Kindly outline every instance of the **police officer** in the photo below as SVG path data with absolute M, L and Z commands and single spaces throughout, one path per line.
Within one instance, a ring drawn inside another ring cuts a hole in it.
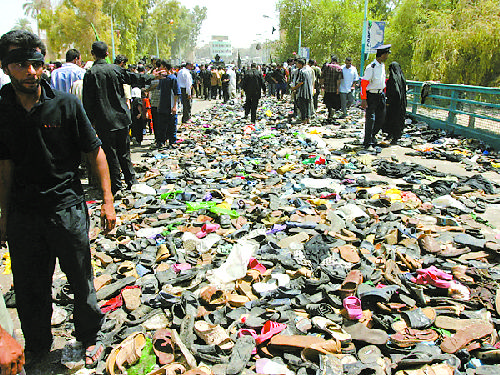
M 365 128 L 365 133 L 363 145 L 366 149 L 376 145 L 375 136 L 381 128 L 385 120 L 386 106 L 386 102 L 384 90 L 386 86 L 386 76 L 384 63 L 390 53 L 390 44 L 386 45 L 382 45 L 377 48 L 376 58 L 365 70 L 364 75 L 361 81 L 361 104 L 362 108 L 366 109 Z

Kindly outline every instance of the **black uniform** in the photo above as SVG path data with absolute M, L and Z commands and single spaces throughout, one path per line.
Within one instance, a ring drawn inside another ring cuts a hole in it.
M 25 339 L 25 350 L 40 353 L 48 352 L 51 346 L 52 280 L 56 256 L 66 275 L 74 296 L 74 318 L 76 339 L 85 342 L 93 342 L 101 324 L 102 315 L 97 303 L 90 257 L 90 247 L 88 235 L 89 219 L 78 171 L 82 153 L 88 153 L 97 150 L 101 143 L 90 123 L 80 102 L 75 96 L 52 89 L 42 80 L 40 101 L 28 112 L 18 103 L 12 85 L 6 85 L 0 91 L 0 160 L 10 160 L 13 164 L 12 188 L 10 194 L 7 230 L 12 266 L 17 307 Z
M 258 102 L 261 96 L 261 91 L 265 91 L 265 84 L 262 73 L 255 69 L 250 69 L 245 72 L 242 79 L 241 88 L 245 91 L 246 101 L 244 106 L 245 112 L 245 116 L 246 118 L 250 112 L 251 114 L 251 122 L 256 122 L 256 113 L 258 105 Z
M 131 161 L 129 131 L 131 123 L 130 111 L 126 102 L 123 85 L 131 83 L 129 75 L 119 66 L 112 64 L 107 64 L 105 60 L 95 60 L 91 69 L 85 74 L 83 82 L 83 104 L 87 114 L 102 142 L 102 146 L 107 158 L 111 180 L 111 188 L 113 194 L 122 188 L 120 168 L 124 175 L 125 181 L 129 187 L 136 182 L 135 175 Z

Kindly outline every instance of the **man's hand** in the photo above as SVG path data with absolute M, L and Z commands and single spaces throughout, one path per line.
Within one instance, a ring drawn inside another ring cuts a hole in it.
M 367 107 L 367 101 L 366 99 L 362 99 L 361 102 L 361 108 L 366 109 Z
M 173 108 L 172 106 L 171 112 L 174 116 L 177 112 L 176 106 L 174 106 Z
M 16 341 L 6 332 L 0 327 L 0 374 L 5 375 L 13 375 L 17 374 L 21 372 L 25 362 L 24 353 L 22 348 L 20 344 Z
M 115 227 L 116 223 L 116 213 L 112 202 L 108 203 L 103 203 L 101 207 L 101 226 L 105 233 L 107 233 L 111 231 Z
M 6 214 L 1 214 L 0 217 L 0 247 L 4 247 L 6 246 L 7 236 L 7 232 L 6 234 L 7 228 L 7 218 Z

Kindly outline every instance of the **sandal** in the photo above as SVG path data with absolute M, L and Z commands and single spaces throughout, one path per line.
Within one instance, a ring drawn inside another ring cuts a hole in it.
M 358 320 L 362 318 L 363 314 L 361 306 L 361 302 L 357 297 L 353 296 L 349 296 L 344 299 L 343 304 L 343 305 L 347 312 L 349 319 L 354 320 Z
M 126 364 L 130 366 L 137 362 L 141 356 L 141 352 L 146 343 L 146 338 L 144 334 L 140 332 L 135 332 L 130 335 L 120 344 L 112 350 L 106 361 L 106 370 L 109 375 L 115 375 L 116 366 L 119 370 L 118 374 L 126 374 L 126 370 L 124 366 Z
M 175 358 L 175 353 L 174 346 L 171 339 L 171 331 L 167 329 L 160 329 L 155 332 L 152 341 L 153 345 L 153 349 L 158 359 L 159 365 L 165 365 L 169 364 L 173 362 Z
M 89 369 L 95 368 L 99 362 L 104 357 L 105 351 L 105 347 L 103 343 L 101 342 L 97 342 L 93 345 L 93 349 L 90 349 L 91 346 L 87 347 L 85 354 L 86 359 L 85 360 L 85 367 Z M 99 349 L 101 349 L 101 351 L 98 355 Z

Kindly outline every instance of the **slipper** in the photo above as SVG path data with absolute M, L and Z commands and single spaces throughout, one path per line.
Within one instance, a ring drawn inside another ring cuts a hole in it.
M 132 365 L 140 359 L 142 349 L 146 343 L 146 336 L 141 332 L 135 332 L 130 335 L 120 344 L 112 350 L 106 361 L 106 370 L 109 375 L 116 375 L 115 370 L 117 366 L 120 374 L 126 374 L 125 364 Z
M 89 369 L 95 368 L 99 362 L 104 357 L 105 351 L 106 348 L 102 342 L 97 342 L 93 345 L 93 348 L 88 347 L 85 353 L 85 367 Z M 94 358 L 97 354 L 99 350 L 100 349 L 101 349 L 101 351 L 99 355 L 94 359 Z
M 248 266 L 249 269 L 257 270 L 262 274 L 266 272 L 266 267 L 257 261 L 258 260 L 252 257 L 249 261 Z
M 344 299 L 343 304 L 343 305 L 347 312 L 350 320 L 358 320 L 362 318 L 363 314 L 361 306 L 361 302 L 357 297 L 353 296 L 349 296 Z
M 322 354 L 328 355 L 329 354 L 338 354 L 342 353 L 341 348 L 341 343 L 337 340 L 327 340 L 320 343 L 316 343 L 309 346 L 303 349 L 301 355 L 304 360 L 308 360 L 312 362 L 316 362 L 316 358 Z
M 342 342 L 351 342 L 351 336 L 338 324 L 334 322 L 329 319 L 319 316 L 314 316 L 311 320 L 314 327 L 318 329 L 328 333 L 332 338 Z
M 146 375 L 173 375 L 184 374 L 186 371 L 185 367 L 178 363 L 171 363 L 166 365 L 165 365 L 158 369 L 153 371 Z
M 320 337 L 308 335 L 283 335 L 279 334 L 272 337 L 269 342 L 269 346 L 277 348 L 284 351 L 291 350 L 301 350 L 306 348 L 314 344 L 318 344 L 328 341 Z
M 153 349 L 158 359 L 159 365 L 165 365 L 169 364 L 173 362 L 175 358 L 175 353 L 174 346 L 171 339 L 171 331 L 167 329 L 160 329 L 155 332 L 152 341 L 153 345 Z
M 287 325 L 283 323 L 278 323 L 270 320 L 266 322 L 262 328 L 260 336 L 255 340 L 257 345 L 258 345 L 271 338 L 279 333 L 284 330 L 287 326 Z
M 206 344 L 211 345 L 218 345 L 222 350 L 227 350 L 231 349 L 234 345 L 234 343 L 229 336 L 225 329 L 219 325 L 211 324 L 202 320 L 200 320 L 195 322 L 194 328 L 195 332 Z
M 345 297 L 354 295 L 359 285 L 363 282 L 363 278 L 362 274 L 360 270 L 351 270 L 346 277 L 342 284 L 340 289 L 339 290 Z

